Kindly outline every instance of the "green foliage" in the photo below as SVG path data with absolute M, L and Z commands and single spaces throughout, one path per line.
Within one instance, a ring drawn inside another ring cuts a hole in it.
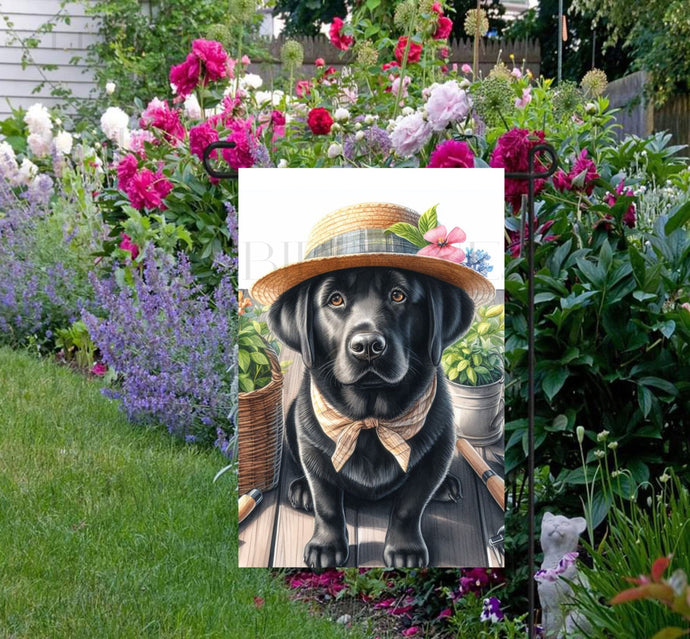
M 96 347 L 91 339 L 87 328 L 83 321 L 79 320 L 71 324 L 69 328 L 60 329 L 56 330 L 57 338 L 55 341 L 55 345 L 61 352 L 65 360 L 69 362 L 74 361 L 79 368 L 84 369 L 88 369 L 93 366 Z
M 324 2 L 314 2 L 302 0 L 276 0 L 273 14 L 285 20 L 285 34 L 289 36 L 315 36 L 319 34 L 322 25 L 330 23 L 334 17 L 345 18 L 351 6 L 346 0 L 328 0 Z
M 494 305 L 477 308 L 475 321 L 463 338 L 446 349 L 442 355 L 441 362 L 444 372 L 449 379 L 459 384 L 474 386 L 486 385 L 498 381 L 503 375 L 504 319 L 504 305 Z
M 271 334 L 265 321 L 259 318 L 259 312 L 255 310 L 251 312 L 241 312 L 239 317 L 238 344 L 238 379 L 240 392 L 250 392 L 265 387 L 271 380 L 271 363 L 267 354 L 270 349 L 276 356 L 279 351 L 279 345 L 277 341 Z

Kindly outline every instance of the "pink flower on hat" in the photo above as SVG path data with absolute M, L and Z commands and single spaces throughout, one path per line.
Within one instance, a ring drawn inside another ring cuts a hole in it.
M 461 249 L 451 245 L 458 244 L 466 240 L 466 235 L 464 231 L 458 227 L 454 227 L 449 233 L 444 225 L 440 225 L 426 232 L 423 237 L 431 243 L 418 251 L 419 255 L 442 258 L 457 263 L 461 263 L 465 257 L 465 252 Z

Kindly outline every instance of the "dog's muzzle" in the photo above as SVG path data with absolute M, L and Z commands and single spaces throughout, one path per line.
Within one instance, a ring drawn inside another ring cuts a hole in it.
M 369 362 L 381 356 L 386 349 L 387 345 L 385 337 L 381 333 L 375 332 L 362 332 L 354 335 L 349 342 L 349 351 L 357 360 Z

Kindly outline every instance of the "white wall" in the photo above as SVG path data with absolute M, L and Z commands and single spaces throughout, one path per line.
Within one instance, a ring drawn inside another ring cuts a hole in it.
M 22 70 L 21 63 L 22 49 L 18 43 L 8 44 L 11 38 L 4 18 L 8 18 L 14 25 L 13 29 L 23 38 L 32 36 L 40 25 L 52 19 L 60 9 L 60 0 L 0 0 L 0 99 L 0 119 L 6 118 L 10 113 L 9 100 L 13 107 L 27 107 L 38 101 L 49 107 L 59 100 L 50 97 L 50 87 L 46 84 L 39 94 L 32 94 L 32 90 L 43 80 L 40 70 L 31 65 Z M 43 73 L 52 81 L 66 83 L 76 97 L 87 97 L 94 84 L 92 74 L 83 62 L 79 65 L 70 65 L 69 60 L 75 56 L 85 56 L 87 46 L 96 40 L 97 25 L 92 18 L 85 16 L 83 5 L 71 2 L 67 8 L 71 18 L 71 25 L 60 23 L 53 32 L 42 35 L 40 45 L 30 51 L 37 64 L 57 64 L 57 70 Z

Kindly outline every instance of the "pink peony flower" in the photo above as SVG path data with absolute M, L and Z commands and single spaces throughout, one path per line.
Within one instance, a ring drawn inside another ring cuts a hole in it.
M 591 195 L 594 188 L 594 181 L 599 178 L 596 167 L 593 161 L 587 157 L 588 153 L 587 149 L 583 149 L 574 164 L 569 174 L 569 177 L 573 186 L 573 190 L 584 191 L 588 196 Z
M 624 180 L 621 180 L 616 188 L 615 192 L 616 194 L 607 193 L 604 200 L 609 206 L 613 207 L 616 203 L 618 198 L 615 195 L 621 195 L 628 197 L 634 196 L 634 191 L 630 188 L 625 188 L 624 184 Z M 623 216 L 622 220 L 623 224 L 633 229 L 636 225 L 636 207 L 635 203 L 631 203 Z
M 107 365 L 102 362 L 98 362 L 93 365 L 90 372 L 94 375 L 97 376 L 104 376 L 108 369 Z
M 192 52 L 200 61 L 204 63 L 204 86 L 210 81 L 215 81 L 228 76 L 228 56 L 220 42 L 201 39 L 197 39 L 192 42 Z
M 433 89 L 427 102 L 426 108 L 430 124 L 434 131 L 440 131 L 446 128 L 450 124 L 457 121 L 462 120 L 468 115 L 471 105 L 469 98 L 466 92 L 459 87 L 458 83 L 454 80 L 450 80 L 442 84 L 437 86 Z
M 556 189 L 562 192 L 568 190 L 572 190 L 572 184 L 570 179 L 566 173 L 562 169 L 558 169 L 553 178 L 553 184 Z
M 461 71 L 465 74 L 470 74 L 474 71 L 472 71 L 472 67 L 469 64 L 465 63 L 464 63 L 461 68 Z
M 407 58 L 407 63 L 415 63 L 420 61 L 423 46 L 411 40 Z M 402 62 L 408 39 L 406 36 L 401 36 L 398 40 L 394 52 L 395 57 L 399 64 L 402 64 Z
M 185 98 L 193 92 L 199 83 L 200 69 L 199 59 L 191 52 L 183 63 L 171 67 L 169 79 L 171 83 L 175 85 L 177 95 Z
M 515 108 L 523 108 L 527 106 L 531 102 L 532 98 L 531 93 L 531 86 L 526 88 L 522 89 L 522 98 L 515 98 Z
M 451 19 L 445 16 L 441 15 L 438 20 L 437 26 L 436 30 L 433 35 L 433 39 L 439 40 L 446 39 L 450 36 L 453 27 L 453 23 Z
M 256 144 L 252 132 L 252 128 L 251 121 L 247 120 L 236 119 L 231 122 L 229 128 L 233 131 L 225 140 L 235 143 L 235 147 L 231 149 L 224 149 L 222 152 L 223 157 L 233 169 L 245 168 L 249 168 L 253 166 L 254 162 L 252 155 L 252 151 Z
M 219 136 L 217 130 L 207 122 L 205 122 L 189 129 L 189 141 L 190 151 L 201 160 L 203 160 L 203 152 L 208 145 L 219 140 Z M 215 150 L 211 153 L 211 157 L 217 157 L 217 153 Z
M 407 89 L 411 81 L 411 77 L 406 75 L 404 78 L 402 83 L 403 85 L 401 91 L 400 84 L 401 81 L 399 76 L 394 76 L 390 75 L 389 78 L 392 82 L 390 90 L 395 97 L 405 98 L 408 94 Z
M 325 66 L 325 60 L 322 58 L 317 58 L 314 63 L 316 67 L 321 67 Z
M 138 170 L 138 162 L 136 157 L 132 154 L 128 154 L 120 160 L 117 166 L 118 184 L 118 190 L 126 191 L 131 180 Z
M 398 120 L 394 129 L 390 136 L 392 145 L 397 154 L 403 156 L 411 156 L 418 152 L 430 138 L 433 132 L 430 124 L 426 121 L 421 113 L 415 112 Z
M 133 261 L 139 254 L 139 248 L 131 239 L 129 235 L 122 233 L 121 236 L 122 239 L 118 247 L 130 253 L 130 256 Z
M 438 145 L 435 150 L 431 153 L 430 159 L 427 168 L 474 168 L 474 156 L 470 148 L 465 142 L 452 140 L 446 140 Z
M 131 178 L 126 192 L 132 206 L 138 210 L 147 209 L 153 209 L 157 208 L 163 210 L 166 208 L 163 200 L 174 186 L 165 178 L 160 170 L 154 174 L 150 169 L 143 169 Z
M 344 23 L 342 19 L 335 16 L 329 30 L 329 35 L 331 43 L 337 48 L 341 50 L 348 50 L 354 41 L 353 37 L 342 34 L 342 30 Z
M 178 140 L 183 140 L 185 136 L 185 130 L 180 120 L 179 111 L 170 109 L 166 101 L 162 101 L 155 98 L 148 105 L 142 114 L 140 121 L 140 126 L 144 128 L 153 127 L 163 131 L 164 138 L 174 146 Z
M 283 126 L 286 124 L 286 120 L 285 116 L 281 111 L 277 110 L 273 110 L 271 114 L 271 121 L 274 126 Z
M 241 60 L 240 60 L 243 65 L 247 66 L 251 64 L 251 61 L 249 57 L 246 54 L 242 56 Z
M 465 259 L 465 254 L 463 250 L 451 245 L 466 241 L 466 234 L 459 227 L 455 227 L 448 233 L 444 225 L 440 225 L 426 232 L 423 237 L 430 243 L 418 251 L 418 255 L 422 255 L 444 259 L 457 263 L 461 263 Z
M 295 91 L 297 96 L 301 98 L 310 95 L 312 86 L 311 81 L 307 80 L 300 80 L 296 82 Z
M 443 10 L 441 4 L 438 2 L 434 2 L 432 5 L 432 11 L 436 12 L 439 15 L 443 15 Z
M 138 154 L 143 158 L 145 157 L 145 143 L 155 143 L 156 139 L 154 135 L 149 131 L 142 129 L 135 129 L 130 132 L 129 143 L 129 149 Z
M 400 64 L 396 61 L 392 61 L 387 63 L 382 64 L 382 70 L 385 71 L 390 69 L 394 67 L 400 67 Z

